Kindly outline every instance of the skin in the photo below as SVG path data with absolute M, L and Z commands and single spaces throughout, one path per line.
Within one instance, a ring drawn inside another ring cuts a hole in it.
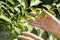
M 60 21 L 55 17 L 48 12 L 44 9 L 42 9 L 42 11 L 45 15 L 45 17 L 35 18 L 35 21 L 31 23 L 30 24 L 35 27 L 40 28 L 48 32 L 50 32 L 54 34 L 59 38 L 60 38 Z M 26 34 L 25 37 L 28 35 L 30 36 L 31 34 L 31 38 L 34 40 L 43 40 L 44 39 L 37 37 L 39 36 L 35 37 L 36 36 L 32 35 L 32 33 L 30 34 L 26 32 L 22 34 Z M 31 14 L 35 16 L 38 15 L 34 12 L 31 12 Z M 22 39 L 23 37 L 21 38 L 21 35 L 19 38 L 20 38 Z M 30 21 L 29 19 L 28 21 Z M 31 40 L 30 38 L 29 40 Z M 35 14 L 36 14 L 37 15 L 35 15 Z M 33 37 L 32 38 L 32 36 L 33 36 Z M 24 39 L 25 39 L 26 38 L 24 38 Z M 35 38 L 36 38 L 37 39 L 35 39 Z
M 37 35 L 27 32 L 23 32 L 22 35 L 23 33 L 22 37 L 20 34 L 18 37 L 19 38 L 22 40 L 45 40 L 41 38 L 40 39 Z

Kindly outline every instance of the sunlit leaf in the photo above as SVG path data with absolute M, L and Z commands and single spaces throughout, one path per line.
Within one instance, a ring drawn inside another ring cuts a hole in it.
M 21 34 L 21 29 L 20 29 L 16 27 L 14 27 L 16 32 L 19 34 Z
M 14 1 L 12 0 L 6 0 L 8 1 L 12 4 L 14 5 Z
M 39 3 L 43 3 L 41 1 L 37 0 L 31 0 L 30 7 L 33 6 L 38 5 Z
M 49 5 L 42 5 L 45 7 L 49 10 L 50 8 L 51 10 L 51 6 Z
M 33 29 L 34 28 L 30 25 L 27 25 L 28 31 L 26 32 L 31 32 Z
M 21 0 L 18 0 L 19 3 L 21 3 Z
M 60 14 L 60 3 L 56 5 L 59 12 Z
M 24 30 L 25 30 L 25 28 L 24 24 L 20 23 L 18 23 L 19 27 Z
M 52 33 L 49 38 L 49 40 L 57 40 L 57 39 Z
M 28 7 L 28 0 L 18 0 L 18 1 L 24 8 L 24 9 Z
M 13 12 L 14 12 L 14 8 L 9 6 L 8 6 L 12 11 Z
M 48 11 L 53 15 L 56 16 L 55 12 L 51 10 Z
M 1 2 L 0 4 L 0 8 L 3 6 Z
M 52 5 L 55 6 L 56 6 L 56 5 L 55 1 Z
M 26 14 L 25 13 L 25 11 L 23 7 L 22 9 L 22 15 Z
M 14 12 L 14 9 L 13 6 L 10 6 L 7 4 L 3 2 L 0 1 L 1 2 L 1 7 L 4 7 L 5 9 L 8 9 L 9 8 L 9 9 L 11 9 L 12 12 Z M 5 6 L 2 6 L 4 4 L 6 5 L 6 7 Z M 5 8 L 8 7 L 8 8 Z
M 10 23 L 11 23 L 11 20 L 9 18 L 2 14 L 1 16 L 0 14 L 0 19 L 1 19 Z
M 15 40 L 19 40 L 17 39 L 12 39 Z

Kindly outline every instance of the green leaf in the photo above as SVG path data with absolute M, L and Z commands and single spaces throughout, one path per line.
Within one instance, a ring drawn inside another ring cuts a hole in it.
M 9 18 L 2 14 L 1 16 L 0 14 L 0 19 L 1 19 L 10 23 L 11 23 L 11 20 Z
M 41 37 L 44 32 L 44 30 L 40 29 L 40 33 L 39 37 Z
M 19 40 L 17 39 L 12 39 L 15 40 Z
M 51 10 L 51 5 L 42 5 L 45 7 L 49 10 L 50 8 Z
M 14 27 L 15 31 L 19 34 L 21 34 L 21 29 L 16 27 Z
M 25 3 L 26 2 L 22 2 L 21 5 L 23 5 L 24 8 L 26 8 Z
M 54 16 L 56 16 L 55 12 L 53 10 L 49 10 L 50 13 Z
M 19 3 L 21 3 L 21 0 L 18 0 Z
M 25 13 L 25 11 L 23 7 L 22 8 L 22 15 L 26 14 Z
M 1 7 L 5 8 L 6 10 L 7 8 L 11 9 L 12 12 L 14 12 L 14 7 L 13 6 L 9 6 L 9 5 L 5 3 L 0 1 L 1 4 L 5 4 L 6 6 L 6 7 L 1 5 Z
M 25 8 L 23 9 L 28 8 L 28 0 L 18 0 L 18 2 Z
M 23 8 L 28 8 L 28 0 L 22 0 L 22 3 L 21 4 L 25 7 Z
M 60 15 L 60 3 L 59 3 L 56 5 Z
M 18 12 L 20 12 L 19 8 L 15 7 L 14 9 Z
M 60 3 L 59 3 L 55 6 L 60 7 Z
M 29 9 L 33 12 L 35 12 L 34 8 L 31 8 Z
M 12 4 L 14 5 L 15 4 L 13 0 L 6 0 L 8 1 Z
M 24 24 L 20 23 L 18 23 L 19 27 L 24 30 L 25 30 L 25 28 Z
M 31 25 L 28 25 L 27 28 L 28 28 L 27 32 L 32 32 L 33 28 Z
M 10 6 L 7 6 L 12 10 L 10 11 L 14 12 L 14 8 Z
M 56 6 L 56 2 L 55 2 L 51 5 Z
M 57 40 L 56 35 L 55 37 L 52 33 L 49 38 L 49 40 Z
M 1 2 L 0 4 L 0 8 L 3 6 Z
M 42 1 L 36 0 L 31 0 L 30 7 L 32 6 L 39 5 L 37 4 L 42 3 Z

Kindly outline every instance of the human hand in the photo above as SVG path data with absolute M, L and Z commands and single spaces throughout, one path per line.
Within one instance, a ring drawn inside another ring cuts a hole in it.
M 41 28 L 46 31 L 49 32 L 50 32 L 56 35 L 57 36 L 59 36 L 60 34 L 60 21 L 55 17 L 48 12 L 44 9 L 42 11 L 45 15 L 45 17 L 35 18 L 35 21 L 31 23 L 29 23 L 35 27 Z M 31 12 L 31 14 L 35 16 L 38 15 L 39 14 L 34 13 L 36 12 Z M 28 19 L 28 21 L 29 21 L 29 20 Z M 36 15 L 35 15 L 35 14 L 36 14 Z
M 34 34 L 27 32 L 23 32 L 23 35 L 19 35 L 18 38 L 22 40 L 43 40 L 43 39 Z

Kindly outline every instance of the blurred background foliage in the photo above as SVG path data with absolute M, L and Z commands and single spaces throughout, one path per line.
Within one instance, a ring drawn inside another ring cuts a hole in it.
M 57 17 L 59 20 L 60 14 L 60 1 L 58 0 L 0 0 L 0 40 L 18 40 L 17 36 L 20 35 L 22 35 L 20 34 L 24 31 L 31 32 L 39 36 L 40 37 L 44 38 L 46 40 L 59 40 L 56 36 L 51 33 L 50 33 L 38 28 L 34 28 L 30 25 L 26 19 L 26 18 L 30 16 L 32 19 L 33 19 L 31 15 L 30 14 L 31 10 L 33 12 L 37 12 L 40 16 L 44 16 L 43 15 L 41 11 L 42 8 L 46 9 L 48 11 L 53 15 Z

